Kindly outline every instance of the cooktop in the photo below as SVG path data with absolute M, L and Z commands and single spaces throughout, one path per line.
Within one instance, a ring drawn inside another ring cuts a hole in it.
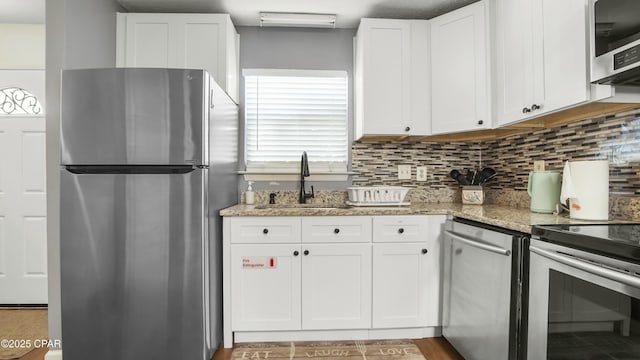
M 625 224 L 603 224 L 537 225 L 532 226 L 532 235 L 540 240 L 577 249 L 636 263 L 640 264 L 640 223 L 629 223 Z

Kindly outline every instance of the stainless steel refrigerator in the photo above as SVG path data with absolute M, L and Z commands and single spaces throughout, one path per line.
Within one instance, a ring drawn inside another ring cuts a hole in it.
M 221 340 L 221 220 L 218 213 L 220 209 L 237 202 L 237 172 L 238 127 L 237 106 L 204 70 L 116 68 L 107 69 L 65 70 L 62 75 L 60 196 L 61 232 L 60 248 L 63 352 L 65 360 L 125 360 L 154 359 L 208 360 Z

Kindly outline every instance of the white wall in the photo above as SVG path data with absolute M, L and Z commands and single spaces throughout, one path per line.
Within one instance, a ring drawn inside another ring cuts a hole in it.
M 347 72 L 349 80 L 348 120 L 349 124 L 349 144 L 353 138 L 353 38 L 356 33 L 355 29 L 272 28 L 271 28 L 236 26 L 240 37 L 240 122 L 244 125 L 244 80 L 241 70 L 253 68 L 274 69 L 329 70 L 341 70 Z M 298 188 L 298 182 L 292 182 L 280 181 L 277 186 L 267 182 L 256 182 L 254 190 L 279 190 L 283 189 L 294 190 Z M 313 182 L 315 189 L 343 189 L 350 184 L 350 180 L 345 182 Z M 247 186 L 243 179 L 239 177 L 239 186 L 240 192 L 246 190 Z M 239 167 L 243 168 L 244 156 L 242 148 Z M 244 144 L 244 131 L 241 129 L 241 148 Z M 349 164 L 352 157 L 349 150 Z
M 60 296 L 60 272 L 59 249 L 60 235 L 59 191 L 60 72 L 62 69 L 104 67 L 115 67 L 116 12 L 122 10 L 115 0 L 47 0 L 46 13 L 46 87 L 47 128 L 47 215 L 49 298 L 49 339 L 62 339 L 64 348 L 64 340 L 61 335 Z
M 25 70 L 45 70 L 45 24 L 0 24 L 0 44 L 2 44 L 2 56 L 0 56 L 0 69 Z

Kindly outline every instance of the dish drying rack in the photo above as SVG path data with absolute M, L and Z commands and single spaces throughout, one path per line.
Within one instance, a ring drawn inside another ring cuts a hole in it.
M 353 187 L 348 187 L 347 189 L 349 200 L 345 202 L 351 206 L 406 206 L 411 204 L 404 201 L 407 194 L 410 188 L 399 186 L 355 186 Z

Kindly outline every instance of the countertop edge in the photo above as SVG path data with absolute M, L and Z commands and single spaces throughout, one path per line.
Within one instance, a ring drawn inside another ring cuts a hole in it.
M 564 224 L 582 224 L 590 222 L 571 219 L 566 215 L 541 214 L 532 212 L 528 209 L 497 205 L 465 205 L 458 203 L 419 203 L 404 207 L 371 207 L 303 208 L 291 207 L 257 208 L 253 205 L 235 205 L 220 211 L 220 215 L 224 217 L 250 217 L 273 216 L 390 216 L 417 215 L 450 215 L 524 233 L 531 233 L 531 226 L 535 225 Z

